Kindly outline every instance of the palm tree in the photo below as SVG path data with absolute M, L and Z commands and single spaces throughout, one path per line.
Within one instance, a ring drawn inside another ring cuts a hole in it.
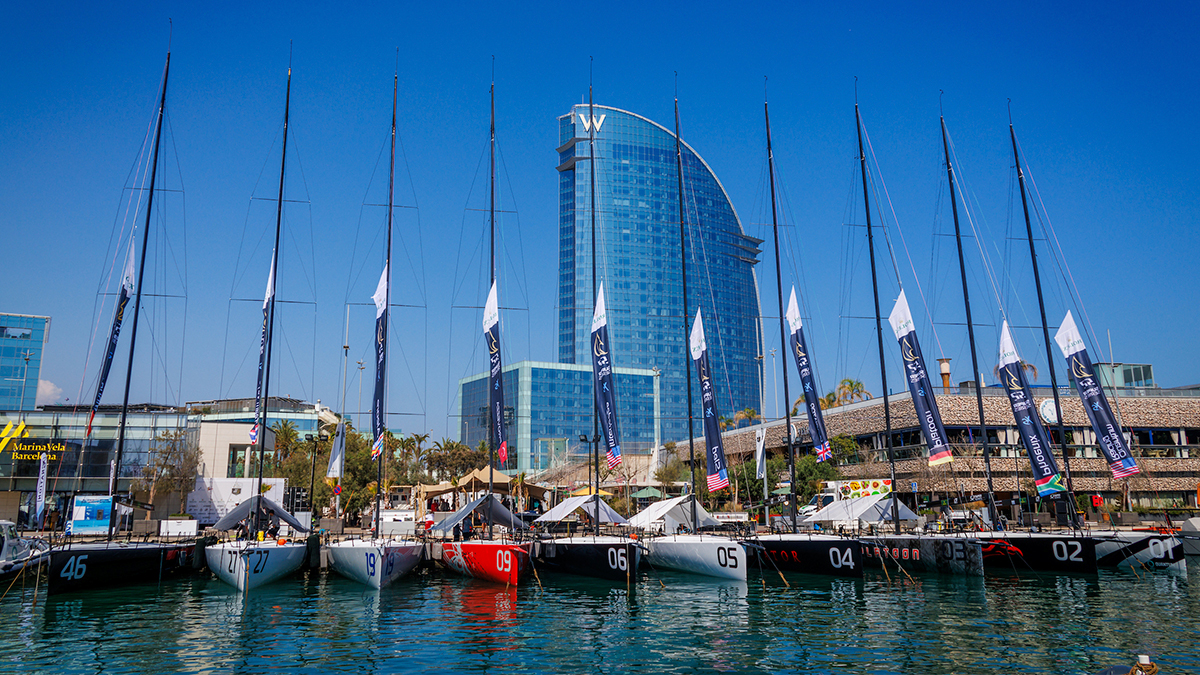
M 740 426 L 740 421 L 748 421 L 752 426 L 757 421 L 762 419 L 762 416 L 753 408 L 748 407 L 735 413 L 733 419 L 735 426 Z
M 851 403 L 863 400 L 868 400 L 872 398 L 871 393 L 865 389 L 864 385 L 861 381 L 850 378 L 845 378 L 839 384 L 837 389 L 839 402 L 841 404 Z
M 1038 375 L 1038 370 L 1036 365 L 1020 359 L 1019 363 L 1021 368 L 1027 375 L 1027 379 L 1031 382 L 1037 381 Z M 1000 367 L 998 364 L 993 371 L 996 378 L 998 381 L 1000 378 Z
M 830 391 L 819 400 L 821 409 L 823 410 L 838 406 L 838 397 L 836 391 Z

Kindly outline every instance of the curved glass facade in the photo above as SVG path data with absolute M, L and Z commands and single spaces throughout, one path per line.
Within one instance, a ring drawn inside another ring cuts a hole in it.
M 610 107 L 596 105 L 594 123 L 585 103 L 559 118 L 560 251 L 559 272 L 559 362 L 590 365 L 588 349 L 593 305 L 589 125 L 596 124 L 596 276 L 605 286 L 610 338 L 616 366 L 661 370 L 661 433 L 664 441 L 687 439 L 685 322 L 690 330 L 691 317 L 684 318 L 674 133 L 642 116 Z M 699 155 L 682 144 L 687 235 L 689 311 L 702 310 L 716 382 L 718 413 L 731 417 L 735 411 L 751 407 L 761 412 L 761 373 L 757 357 L 760 347 L 760 310 L 755 271 L 761 240 L 745 235 L 736 212 L 718 179 Z M 696 418 L 693 436 L 701 430 L 696 385 L 692 386 Z

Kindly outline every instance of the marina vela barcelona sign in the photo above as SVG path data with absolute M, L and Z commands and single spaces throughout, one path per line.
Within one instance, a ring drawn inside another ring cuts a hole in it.
M 707 489 L 712 492 L 729 486 L 727 466 L 719 427 L 714 388 L 712 382 L 701 314 L 698 309 L 690 336 L 690 352 L 700 377 L 704 429 L 706 444 L 707 468 Z
M 24 440 L 29 438 L 29 432 L 24 421 L 16 423 L 9 421 L 0 432 L 0 457 L 5 453 L 11 453 L 10 461 L 39 461 L 44 453 L 49 461 L 56 461 L 70 449 L 65 442 L 46 439 Z
M 622 459 L 616 409 L 616 399 L 611 357 L 609 355 L 609 343 L 603 283 L 601 283 L 597 295 L 591 331 L 592 339 L 592 357 L 596 403 L 600 421 L 606 441 L 606 456 L 608 468 L 612 469 L 621 463 Z
M 1068 369 L 1074 381 L 1085 411 L 1098 440 L 1098 445 L 1108 461 L 1114 478 L 1123 479 L 1141 472 L 1133 458 L 1117 423 L 1101 386 L 1094 374 L 1094 369 L 1083 340 L 1069 310 L 1055 338 L 1066 359 Z
M 951 462 L 953 458 L 946 434 L 919 344 L 905 294 L 902 289 L 888 321 L 892 326 L 901 350 L 907 383 L 929 452 L 928 465 L 933 466 Z
M 1029 389 L 1007 322 L 1003 321 L 1000 344 L 999 374 L 1008 396 L 1021 439 L 1030 459 L 1035 483 L 1039 497 L 1057 498 L 1066 492 L 1059 470 L 1053 457 L 1048 435 L 1035 409 L 1034 400 Z

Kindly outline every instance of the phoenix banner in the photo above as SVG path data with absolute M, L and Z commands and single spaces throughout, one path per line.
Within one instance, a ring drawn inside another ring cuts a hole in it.
M 786 317 L 788 323 L 790 336 L 790 345 L 800 376 L 805 400 L 810 436 L 819 461 L 829 460 L 832 456 L 831 447 L 820 406 L 820 400 L 815 385 L 812 366 L 808 355 L 809 353 L 802 327 L 802 320 L 796 297 L 795 287 L 792 287 Z
M 376 305 L 375 350 L 375 380 L 372 407 L 372 429 L 374 441 L 372 447 L 372 459 L 377 459 L 383 451 L 386 434 L 386 361 L 389 307 L 388 308 L 389 272 L 386 264 L 372 299 Z
M 703 422 L 706 444 L 707 468 L 707 489 L 711 492 L 729 486 L 727 465 L 719 426 L 714 387 L 712 381 L 701 314 L 698 309 L 690 336 L 690 352 L 700 378 L 703 414 Z
M 254 423 L 250 432 L 250 441 L 252 445 L 258 442 L 260 417 L 260 410 L 266 405 L 262 400 L 262 392 L 264 384 L 264 371 L 268 338 L 269 314 L 271 301 L 274 294 L 274 280 L 275 258 L 273 254 L 263 305 L 263 315 L 260 346 L 260 355 L 257 378 Z
M 1114 478 L 1123 479 L 1140 472 L 1116 421 L 1100 383 L 1094 375 L 1094 368 L 1081 335 L 1069 311 L 1054 338 L 1066 359 L 1068 369 L 1075 384 L 1087 415 L 1098 440 L 1098 445 L 1108 461 Z
M 106 352 L 99 379 L 95 399 L 88 420 L 85 436 L 90 438 L 94 417 L 100 404 L 117 346 L 124 313 L 129 300 L 133 295 L 135 283 L 134 268 L 134 242 L 131 234 L 129 249 L 122 279 L 121 289 L 117 304 Z
M 1040 420 L 1006 321 L 1002 325 L 1000 345 L 999 374 L 1008 396 L 1020 436 L 1029 456 L 1035 483 L 1040 498 L 1057 498 L 1066 492 L 1059 470 L 1054 459 L 1048 435 Z
M 953 458 L 951 448 L 948 443 L 947 436 L 915 331 L 914 325 L 904 291 L 902 289 L 889 318 L 901 350 L 906 377 L 916 413 L 921 425 L 929 452 L 928 465 L 933 466 L 951 462 Z
M 489 414 L 491 421 L 493 446 L 497 448 L 497 452 L 501 464 L 507 464 L 507 450 L 506 431 L 504 425 L 504 401 L 501 350 L 497 290 L 496 282 L 494 280 L 486 302 L 483 323 L 483 328 L 490 361 L 489 380 Z
M 609 342 L 603 282 L 598 289 L 591 330 L 595 398 L 601 426 L 606 440 L 606 456 L 608 468 L 612 469 L 621 463 L 622 459 L 616 405 L 615 387 L 611 360 L 609 354 Z

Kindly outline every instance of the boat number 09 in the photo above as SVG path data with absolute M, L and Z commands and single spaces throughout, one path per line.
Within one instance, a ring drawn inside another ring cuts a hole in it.
M 847 567 L 851 569 L 855 567 L 851 548 L 841 549 L 834 547 L 829 549 L 829 556 L 832 567 L 839 569 L 843 567 Z
M 499 550 L 497 553 L 497 571 L 510 572 L 512 568 L 512 552 L 508 550 Z
M 628 566 L 627 562 L 626 551 L 623 549 L 609 547 L 608 550 L 608 563 L 611 569 L 617 570 L 626 571 Z
M 86 565 L 84 561 L 88 558 L 88 555 L 84 555 L 74 556 L 70 557 L 60 573 L 60 576 L 67 579 L 82 579 L 86 572 Z
M 1069 541 L 1055 540 L 1052 545 L 1053 554 L 1058 561 L 1084 562 L 1081 556 L 1082 548 L 1082 544 L 1078 541 Z
M 717 561 L 719 566 L 730 568 L 738 568 L 737 547 L 729 546 L 731 547 L 721 547 L 717 548 Z

